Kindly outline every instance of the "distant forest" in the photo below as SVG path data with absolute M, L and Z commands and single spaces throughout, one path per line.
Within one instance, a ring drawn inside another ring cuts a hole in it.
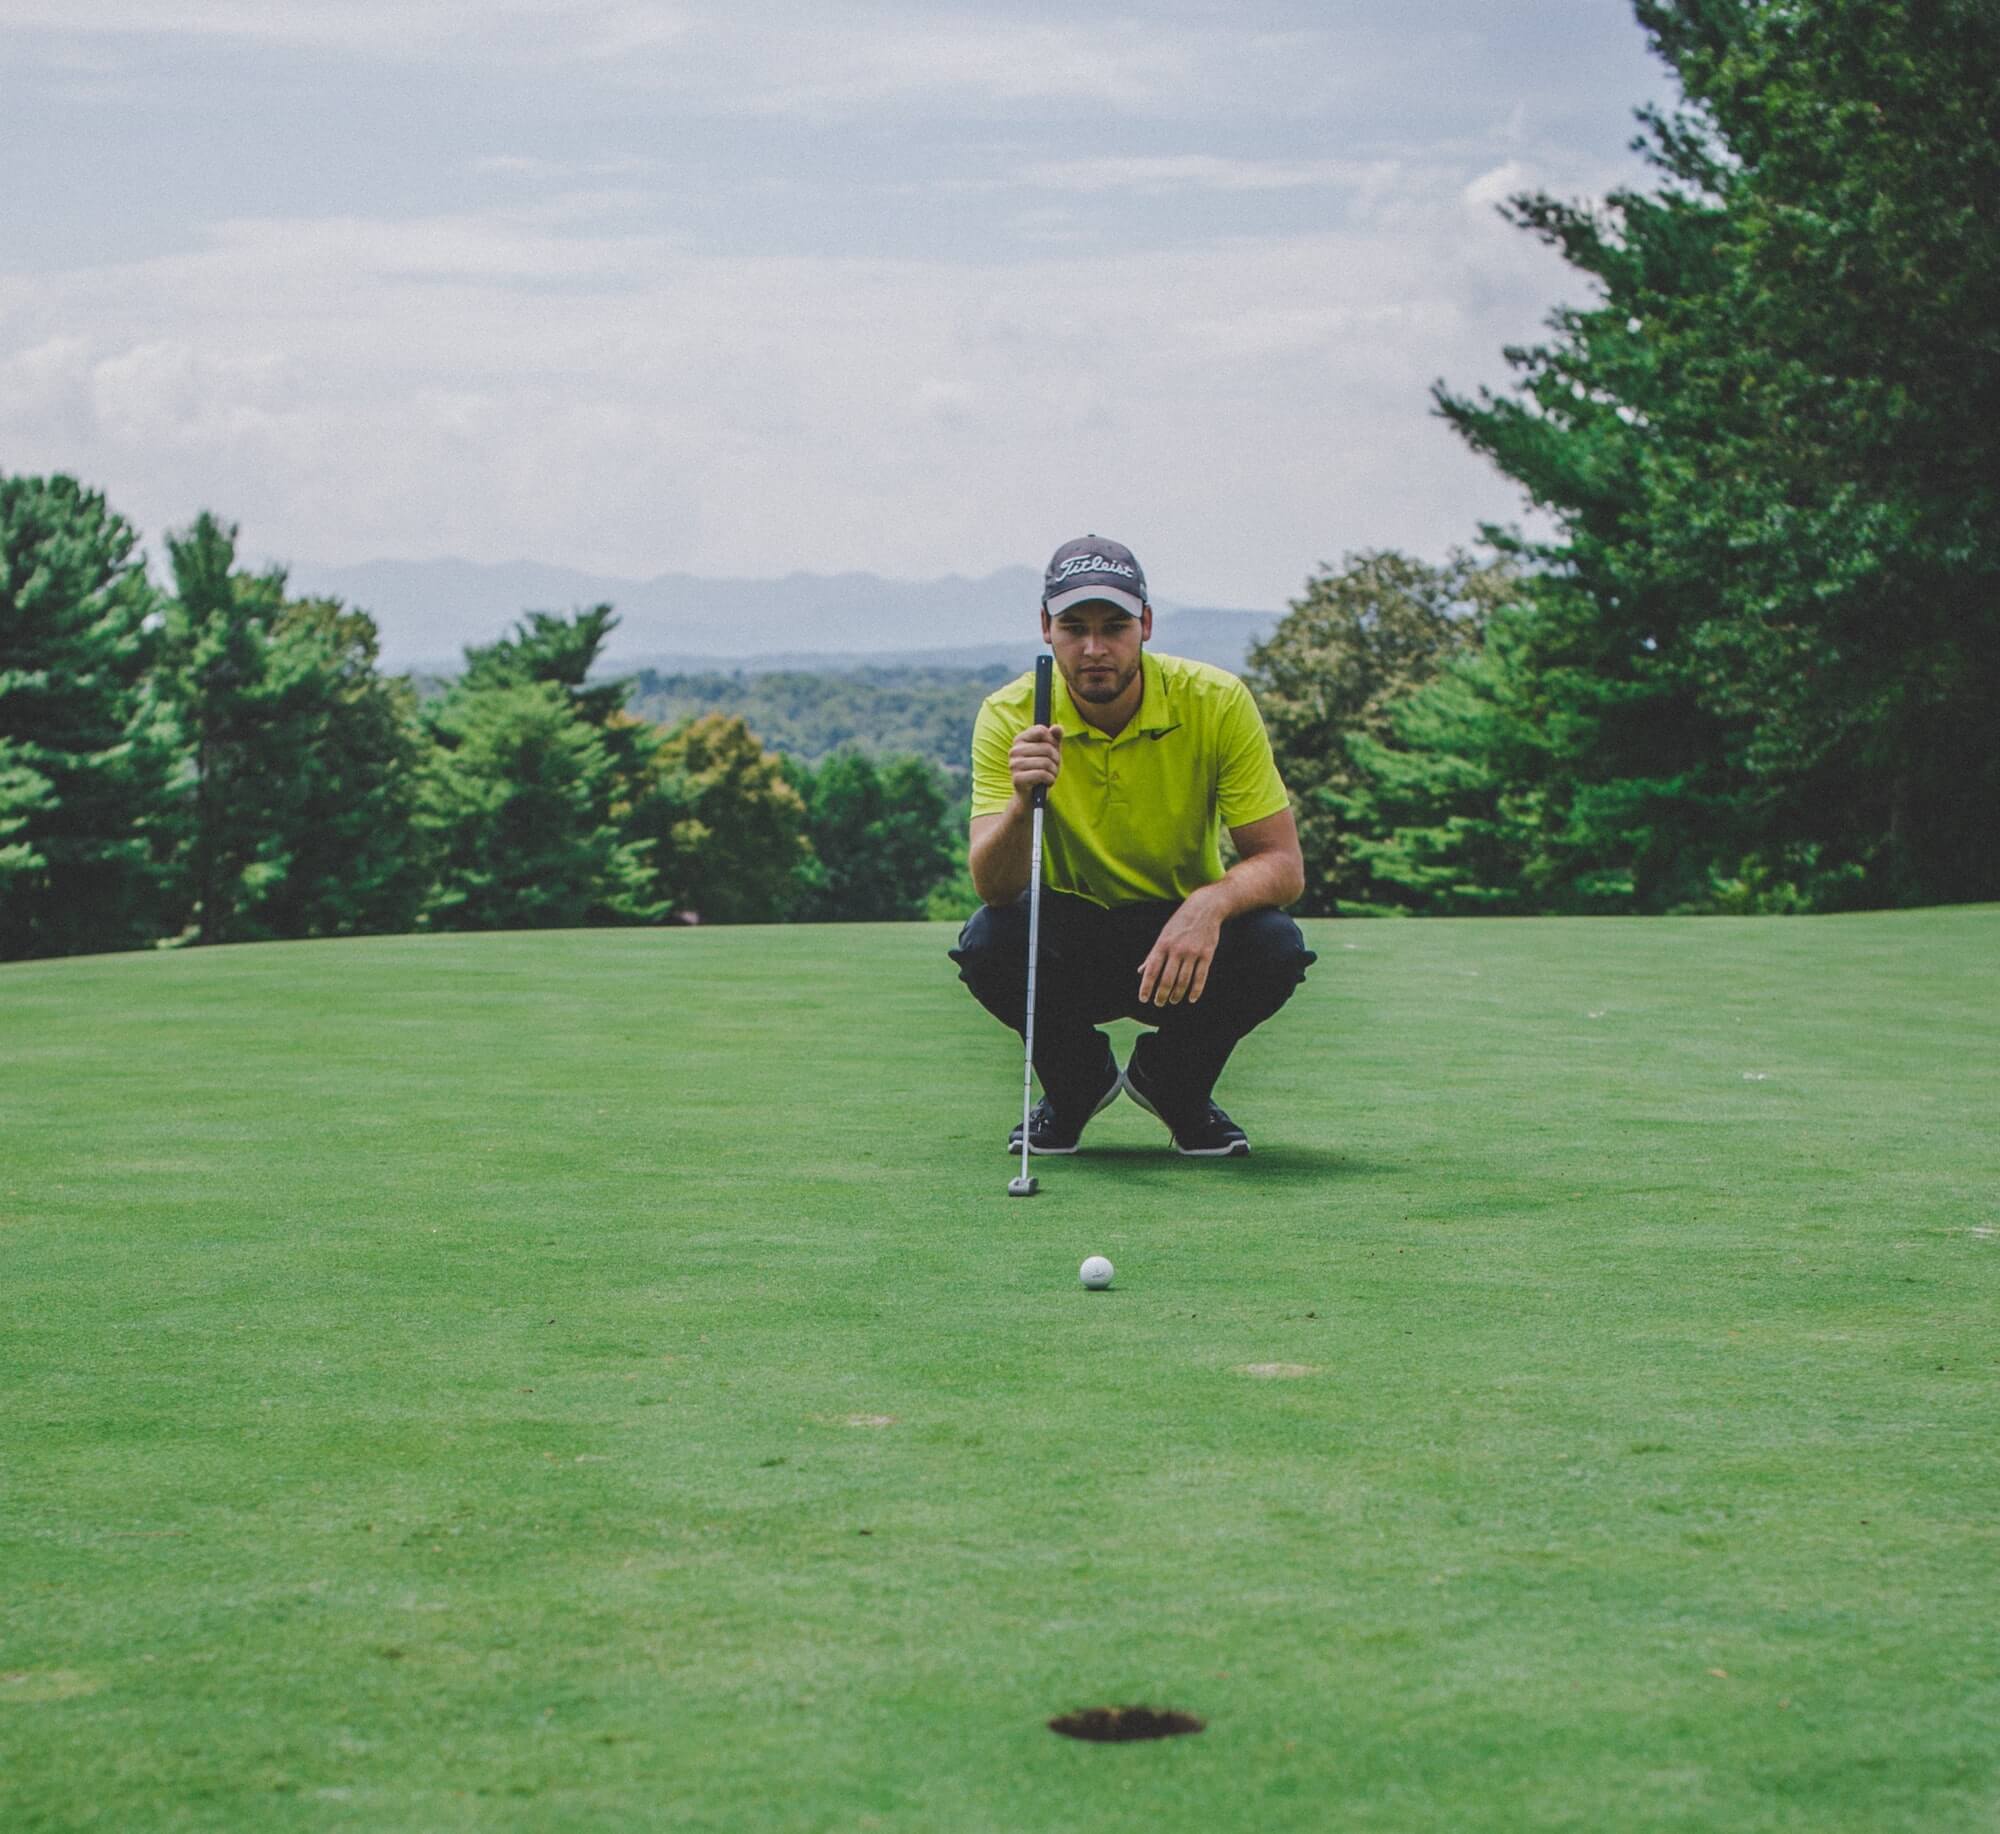
M 775 672 L 661 673 L 646 668 L 633 673 L 626 705 L 634 715 L 667 729 L 709 712 L 738 716 L 772 750 L 813 765 L 844 748 L 879 758 L 916 755 L 960 777 L 968 771 L 973 723 L 983 698 L 1027 667 L 1032 655 L 1025 648 L 1021 665 L 960 668 L 872 667 L 840 672 Z

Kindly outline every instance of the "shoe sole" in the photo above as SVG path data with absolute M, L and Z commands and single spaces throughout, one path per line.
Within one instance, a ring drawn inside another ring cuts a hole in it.
M 1249 1157 L 1250 1147 L 1247 1139 L 1239 1139 L 1222 1147 L 1205 1149 L 1184 1147 L 1173 1133 L 1171 1125 L 1153 1104 L 1142 1095 L 1126 1075 L 1120 1075 L 1125 1091 L 1137 1105 L 1167 1126 L 1173 1150 L 1182 1156 L 1199 1157 Z
M 1111 1104 L 1126 1087 L 1124 1074 L 1121 1070 L 1105 1095 L 1091 1112 L 1084 1125 Z M 1046 1156 L 1070 1156 L 1080 1150 L 1080 1137 L 1078 1143 L 1068 1147 L 1039 1147 L 1030 1142 L 1029 1151 L 1031 1157 Z M 1008 1145 L 1009 1156 L 1018 1157 L 1021 1150 L 1018 1132 L 1011 1136 Z

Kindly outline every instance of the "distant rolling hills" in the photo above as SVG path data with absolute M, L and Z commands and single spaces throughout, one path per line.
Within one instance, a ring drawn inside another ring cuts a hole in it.
M 867 573 L 719 580 L 672 572 L 641 581 L 525 562 L 493 565 L 443 559 L 419 562 L 384 560 L 344 566 L 290 565 L 293 592 L 336 596 L 371 613 L 381 633 L 385 667 L 436 674 L 454 672 L 465 645 L 492 642 L 527 610 L 563 611 L 609 601 L 621 617 L 604 659 L 612 673 L 648 667 L 662 673 L 787 670 L 822 674 L 868 667 L 981 670 L 1005 664 L 1026 668 L 1037 650 L 1038 573 L 1022 566 L 975 579 L 957 575 L 921 582 L 889 580 Z M 1249 645 L 1275 627 L 1280 612 L 1186 607 L 1166 599 L 1158 605 L 1154 648 L 1237 670 Z

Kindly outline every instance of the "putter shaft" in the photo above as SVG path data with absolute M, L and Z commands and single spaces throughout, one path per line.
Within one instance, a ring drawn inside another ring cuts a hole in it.
M 1021 1195 L 1035 1194 L 1035 1181 L 1029 1176 L 1033 1061 L 1044 810 L 1038 801 L 1033 810 L 1028 948 L 1023 1099 Z
M 1009 1184 L 1009 1194 L 1027 1196 L 1037 1194 L 1037 1182 L 1030 1174 L 1033 1059 L 1044 819 L 1048 787 L 1038 784 L 1032 798 L 1032 845 L 1026 998 L 1024 1071 L 1020 1177 Z M 1037 658 L 1034 671 L 1033 723 L 1041 728 L 1050 725 L 1053 685 L 1053 658 L 1045 654 Z

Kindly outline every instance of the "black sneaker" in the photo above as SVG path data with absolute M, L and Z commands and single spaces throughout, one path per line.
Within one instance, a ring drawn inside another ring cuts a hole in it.
M 1114 1060 L 1109 1060 L 1110 1080 L 1102 1095 L 1082 1118 L 1072 1126 L 1059 1116 L 1053 1102 L 1045 1096 L 1030 1113 L 1030 1155 L 1063 1155 L 1076 1153 L 1084 1125 L 1116 1099 L 1125 1083 Z M 1017 1157 L 1021 1150 L 1022 1128 L 1017 1123 L 1011 1131 L 1008 1150 Z
M 1122 1079 L 1125 1090 L 1138 1105 L 1168 1125 L 1175 1151 L 1185 1156 L 1248 1157 L 1250 1146 L 1246 1134 L 1227 1114 L 1211 1101 L 1206 1104 L 1204 1114 L 1193 1122 L 1179 1126 L 1169 1121 L 1144 1088 L 1142 1075 L 1129 1068 Z

